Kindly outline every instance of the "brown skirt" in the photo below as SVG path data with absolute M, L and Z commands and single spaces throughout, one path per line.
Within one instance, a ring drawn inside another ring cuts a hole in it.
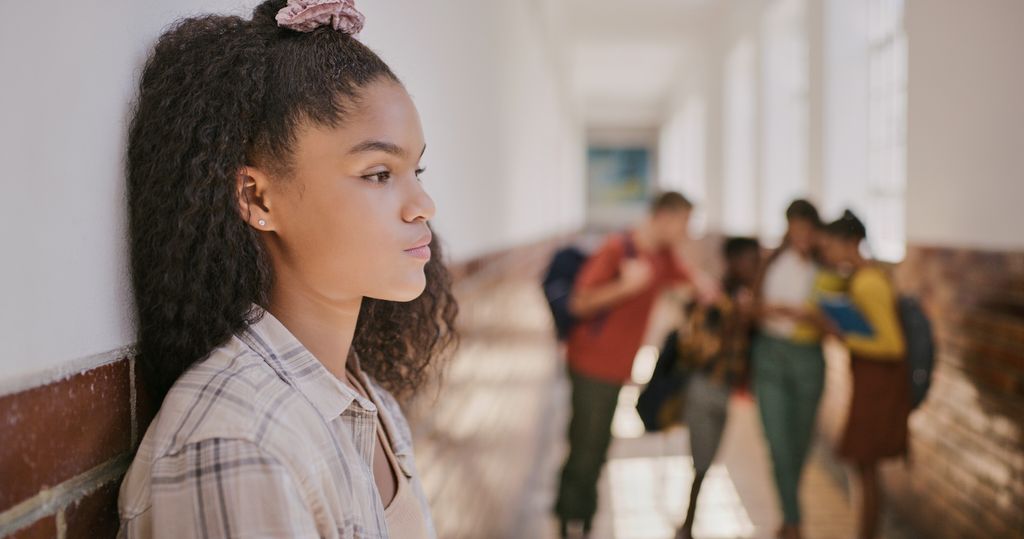
M 853 385 L 853 394 L 846 426 L 839 448 L 839 456 L 853 463 L 871 463 L 885 458 L 903 456 L 907 451 L 908 418 L 910 411 L 909 381 L 905 361 L 882 361 L 852 357 L 851 362 Z

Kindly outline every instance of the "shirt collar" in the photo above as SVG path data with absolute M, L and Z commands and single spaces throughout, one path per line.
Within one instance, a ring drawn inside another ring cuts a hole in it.
M 299 342 L 297 338 L 274 316 L 260 307 L 254 306 L 254 310 L 262 314 L 261 318 L 237 335 L 290 385 L 303 394 L 327 422 L 336 418 L 354 403 L 366 411 L 377 411 L 375 405 L 339 380 Z M 358 367 L 358 357 L 354 357 L 356 368 L 362 380 L 366 377 Z

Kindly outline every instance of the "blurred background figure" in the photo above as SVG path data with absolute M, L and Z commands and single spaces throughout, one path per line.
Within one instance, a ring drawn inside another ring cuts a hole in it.
M 579 322 L 571 329 L 567 347 L 567 355 L 571 385 L 571 417 L 569 427 L 569 454 L 561 473 L 555 511 L 560 521 L 560 532 L 563 537 L 589 535 L 598 505 L 597 483 L 611 437 L 611 425 L 622 384 L 628 381 L 656 298 L 667 287 L 688 280 L 689 272 L 676 250 L 686 238 L 692 204 L 679 193 L 669 192 L 657 196 L 651 203 L 649 216 L 629 230 L 609 236 L 600 249 L 584 262 L 575 281 L 569 305 L 570 312 Z
M 431 225 L 443 239 L 460 307 L 461 350 L 419 396 L 404 403 L 414 436 L 416 465 L 440 538 L 558 538 L 559 474 L 570 453 L 566 435 L 573 409 L 567 345 L 559 343 L 540 282 L 554 252 L 573 244 L 586 256 L 647 218 L 652 198 L 674 190 L 694 204 L 679 251 L 697 285 L 651 292 L 630 320 L 629 354 L 620 356 L 597 431 L 611 425 L 590 526 L 591 539 L 668 539 L 687 521 L 688 495 L 711 436 L 691 437 L 687 426 L 647 434 L 635 408 L 669 332 L 688 323 L 683 307 L 726 274 L 720 248 L 725 237 L 757 237 L 765 249 L 793 254 L 769 264 L 766 292 L 806 291 L 815 263 L 810 232 L 792 231 L 786 210 L 797 199 L 807 200 L 830 223 L 850 209 L 869 234 L 862 242 L 825 235 L 824 251 L 843 244 L 836 290 L 772 321 L 771 359 L 808 357 L 807 393 L 784 388 L 774 401 L 755 357 L 751 399 L 730 393 L 721 441 L 701 481 L 691 531 L 696 538 L 850 537 L 859 530 L 887 538 L 1021 537 L 1024 524 L 1024 334 L 1024 181 L 1024 67 L 1024 4 L 1016 0 L 588 0 L 478 1 L 356 0 L 368 22 L 359 39 L 388 61 L 420 111 L 428 145 L 421 179 L 439 209 Z M 69 2 L 40 18 L 25 9 L 0 19 L 0 159 L 3 169 L 5 252 L 0 279 L 0 537 L 112 536 L 116 488 L 155 411 L 137 376 L 125 232 L 125 132 L 147 48 L 175 19 L 197 13 L 246 14 L 255 0 L 140 0 L 105 3 Z M 914 335 L 899 307 L 911 395 L 932 387 L 905 421 L 907 460 L 858 444 L 900 440 L 881 423 L 862 422 L 865 370 L 896 368 L 895 356 L 880 360 L 847 333 L 802 339 L 802 321 L 821 323 L 826 299 L 846 304 L 878 338 L 890 325 L 874 298 L 887 285 L 899 299 L 914 298 L 934 332 L 933 367 L 917 370 Z M 612 264 L 607 279 L 647 280 L 646 271 Z M 800 406 L 778 415 L 770 403 Z M 775 429 L 799 419 L 798 431 Z
M 822 332 L 804 315 L 825 283 L 825 277 L 820 270 L 817 249 L 818 235 L 821 222 L 817 209 L 807 200 L 800 199 L 790 204 L 786 211 L 787 231 L 779 248 L 770 256 L 758 286 L 758 333 L 753 346 L 754 389 L 766 438 L 770 451 L 776 487 L 783 514 L 783 525 L 779 534 L 786 539 L 799 539 L 801 518 L 798 492 L 804 463 L 812 441 L 819 401 L 824 385 L 825 366 L 821 340 Z
M 868 539 L 877 537 L 882 495 L 878 476 L 880 460 L 907 455 L 907 421 L 911 406 L 906 360 L 907 346 L 898 308 L 897 295 L 885 270 L 863 255 L 860 248 L 868 235 L 865 226 L 852 212 L 846 211 L 842 217 L 824 227 L 825 240 L 823 246 L 824 259 L 829 265 L 849 275 L 849 297 L 852 305 L 865 321 L 865 330 L 840 326 L 828 318 L 822 318 L 828 332 L 839 337 L 850 351 L 853 393 L 843 434 L 838 450 L 840 456 L 855 466 L 860 484 L 860 513 L 858 537 Z
M 676 533 L 676 539 L 692 539 L 697 503 L 704 479 L 718 450 L 727 420 L 729 398 L 732 390 L 744 383 L 749 366 L 749 349 L 751 332 L 755 321 L 754 291 L 760 271 L 760 245 L 756 239 L 735 237 L 726 239 L 723 248 L 725 267 L 722 283 L 723 294 L 714 303 L 704 304 L 692 302 L 687 306 L 685 327 L 669 335 L 678 340 L 679 360 L 692 370 L 685 389 L 683 414 L 688 431 L 693 463 L 693 477 L 685 519 Z

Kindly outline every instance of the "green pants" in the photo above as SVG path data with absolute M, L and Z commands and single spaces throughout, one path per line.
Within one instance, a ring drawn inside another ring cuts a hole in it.
M 597 485 L 611 439 L 611 427 L 621 385 L 594 379 L 570 372 L 572 391 L 571 403 L 572 413 L 568 432 L 570 451 L 562 470 L 555 510 L 561 521 L 582 520 L 588 530 L 597 508 Z
M 796 524 L 800 522 L 798 491 L 802 470 L 814 433 L 818 406 L 824 383 L 824 358 L 820 344 L 801 344 L 760 334 L 755 340 L 752 349 L 754 388 L 772 460 L 775 483 L 786 524 Z

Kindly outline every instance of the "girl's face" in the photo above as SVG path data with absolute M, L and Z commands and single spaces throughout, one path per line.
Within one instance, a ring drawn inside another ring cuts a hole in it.
M 857 242 L 844 239 L 832 234 L 822 234 L 822 238 L 820 242 L 821 253 L 826 264 L 834 268 L 841 268 L 849 265 L 858 249 Z
M 410 301 L 422 294 L 426 283 L 424 268 L 430 257 L 431 234 L 427 223 L 435 214 L 435 205 L 425 191 L 419 177 L 425 144 L 418 113 L 404 87 L 384 78 L 363 88 L 361 99 L 353 105 L 342 125 L 332 128 L 309 125 L 297 129 L 291 178 L 263 182 L 262 205 L 248 220 L 250 224 L 269 233 L 263 234 L 274 265 L 276 286 L 294 287 L 327 301 L 344 301 L 366 297 L 394 301 Z M 263 227 L 257 223 L 261 218 L 267 222 Z
M 802 254 L 807 255 L 812 252 L 817 242 L 817 230 L 814 223 L 806 219 L 796 218 L 789 220 L 787 233 L 790 246 Z
M 728 266 L 727 270 L 732 276 L 745 285 L 753 285 L 757 279 L 760 269 L 760 252 L 756 249 L 751 249 L 742 252 L 736 255 L 731 259 L 727 261 Z

